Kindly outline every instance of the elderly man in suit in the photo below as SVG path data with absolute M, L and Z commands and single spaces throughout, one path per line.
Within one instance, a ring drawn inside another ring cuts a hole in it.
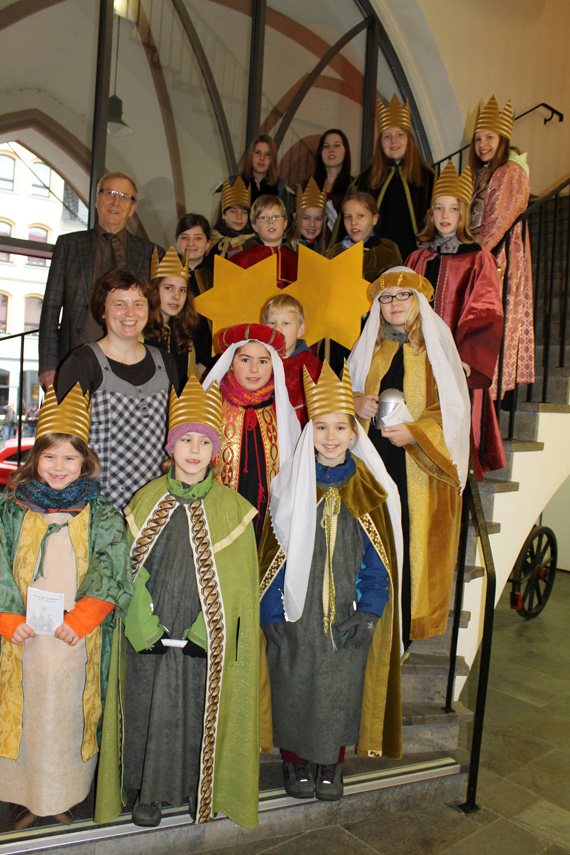
M 54 381 L 57 368 L 69 352 L 81 344 L 99 339 L 103 333 L 89 310 L 94 281 L 114 268 L 126 268 L 148 277 L 154 244 L 127 232 L 126 223 L 136 210 L 138 188 L 132 178 L 121 171 L 103 175 L 98 184 L 96 204 L 98 219 L 95 229 L 61 235 L 55 245 L 42 308 L 39 337 L 39 380 L 44 391 Z M 159 258 L 165 253 L 158 247 Z

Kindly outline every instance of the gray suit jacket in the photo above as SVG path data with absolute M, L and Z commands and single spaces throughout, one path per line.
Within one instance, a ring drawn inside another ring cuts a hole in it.
M 85 343 L 83 332 L 90 307 L 95 256 L 95 228 L 82 232 L 69 233 L 60 236 L 55 245 L 47 281 L 40 322 L 39 343 L 39 372 L 55 370 L 71 350 Z M 149 278 L 151 256 L 154 247 L 153 243 L 128 233 L 126 253 L 126 268 Z M 158 247 L 159 258 L 165 253 Z

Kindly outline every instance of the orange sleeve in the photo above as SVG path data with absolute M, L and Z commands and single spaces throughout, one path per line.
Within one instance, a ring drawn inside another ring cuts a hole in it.
M 76 603 L 74 608 L 64 617 L 64 621 L 82 638 L 95 629 L 114 608 L 114 604 L 97 598 L 83 597 Z
M 16 614 L 0 612 L 0 635 L 11 641 L 15 631 L 18 626 L 26 622 L 26 618 L 24 616 Z

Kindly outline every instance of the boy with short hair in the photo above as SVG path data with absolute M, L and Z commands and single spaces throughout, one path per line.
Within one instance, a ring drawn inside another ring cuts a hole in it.
M 298 300 L 286 293 L 270 298 L 263 308 L 262 323 L 281 332 L 285 339 L 286 353 L 283 363 L 287 389 L 291 403 L 302 427 L 307 423 L 307 416 L 303 385 L 303 367 L 306 366 L 309 373 L 315 383 L 319 378 L 322 364 L 309 348 L 302 337 L 306 329 L 304 308 Z
M 297 255 L 283 237 L 287 224 L 287 213 L 284 204 L 278 197 L 267 194 L 257 198 L 253 204 L 250 214 L 251 225 L 257 235 L 246 243 L 243 251 L 231 259 L 234 263 L 243 268 L 248 268 L 269 256 L 273 254 L 277 255 L 277 286 L 282 289 L 296 280 L 297 271 Z
M 211 254 L 230 259 L 242 251 L 246 242 L 255 237 L 249 222 L 249 216 L 251 205 L 251 198 L 250 187 L 245 184 L 240 175 L 231 184 L 229 180 L 224 180 L 221 190 L 221 213 L 212 231 L 212 245 Z

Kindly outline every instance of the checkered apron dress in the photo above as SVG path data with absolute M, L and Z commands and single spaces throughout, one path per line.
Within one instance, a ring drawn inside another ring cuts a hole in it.
M 160 351 L 156 348 L 148 347 L 155 364 L 155 372 L 152 378 L 138 387 L 121 379 L 114 374 L 104 353 L 96 343 L 89 343 L 102 369 L 103 381 L 93 396 L 89 442 L 89 446 L 98 455 L 102 470 L 100 479 L 103 494 L 121 511 L 136 491 L 142 486 L 161 474 L 161 464 L 166 458 L 164 450 L 167 428 L 168 401 L 170 382 Z

